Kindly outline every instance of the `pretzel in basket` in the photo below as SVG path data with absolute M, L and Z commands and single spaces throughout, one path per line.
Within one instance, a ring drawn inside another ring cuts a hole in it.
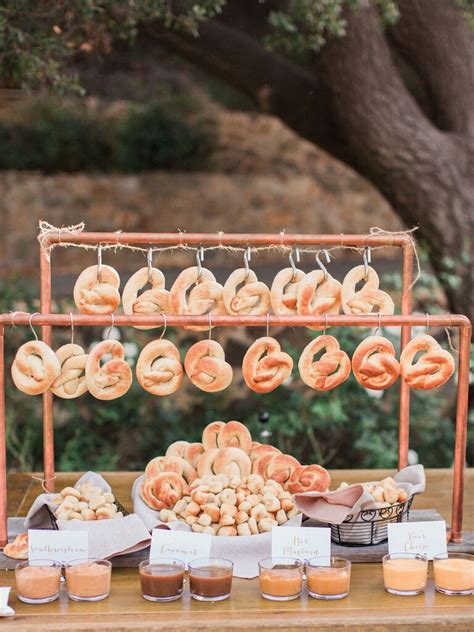
M 232 380 L 233 375 L 232 366 L 225 361 L 225 352 L 220 344 L 212 340 L 203 340 L 191 346 L 186 355 L 184 363 L 186 373 L 193 384 L 202 390 L 208 392 L 217 392 L 223 390 L 229 386 Z
M 173 507 L 177 501 L 181 499 L 187 488 L 185 481 L 178 473 L 165 471 L 160 473 L 152 478 L 145 479 L 140 487 L 139 493 L 144 502 L 151 508 L 156 510 Z
M 308 315 L 338 314 L 341 303 L 341 284 L 331 276 L 321 270 L 315 270 L 305 275 L 299 284 L 297 295 L 297 309 L 299 315 Z M 323 326 L 311 326 L 310 329 L 320 330 Z
M 82 347 L 76 344 L 70 343 L 62 346 L 55 352 L 61 366 L 61 373 L 52 384 L 51 389 L 52 393 L 60 398 L 69 399 L 77 398 L 88 391 L 85 375 L 85 367 L 88 356 L 84 351 Z
M 96 264 L 83 270 L 77 279 L 74 288 L 73 294 L 75 303 L 80 312 L 87 314 L 100 315 L 113 313 L 120 304 L 120 294 L 119 292 L 120 280 L 119 276 L 115 269 L 107 265 L 101 265 L 100 270 Z
M 259 282 L 255 273 L 251 269 L 241 268 L 231 273 L 224 286 L 223 293 L 224 304 L 228 314 L 237 316 L 240 315 L 263 315 L 268 313 L 271 303 L 270 290 L 263 282 Z
M 184 373 L 180 358 L 180 353 L 174 344 L 167 340 L 161 339 L 152 341 L 145 346 L 141 352 L 137 361 L 136 370 L 137 380 L 144 389 L 153 394 L 159 396 L 164 396 L 169 395 L 177 391 L 181 385 Z
M 213 449 L 217 448 L 217 438 L 221 428 L 225 426 L 225 422 L 219 421 L 214 421 L 207 425 L 203 431 L 202 438 L 202 443 L 205 450 Z
M 267 393 L 272 391 L 277 388 L 280 384 L 290 376 L 293 366 L 293 359 L 286 353 L 281 351 L 280 345 L 276 339 L 267 336 L 257 339 L 248 349 L 243 359 L 242 372 L 245 382 L 250 389 L 258 393 Z
M 123 345 L 119 342 L 115 340 L 104 340 L 96 345 L 89 355 L 87 360 L 85 369 L 86 381 L 89 392 L 98 399 L 103 400 L 110 400 L 115 399 L 125 394 L 129 389 L 132 383 L 132 372 L 130 366 L 125 360 L 125 351 Z M 101 361 L 104 355 L 112 354 L 112 358 L 108 360 L 101 366 Z
M 315 464 L 313 465 L 299 466 L 294 469 L 288 481 L 287 486 L 288 491 L 292 493 L 302 493 L 312 491 L 323 492 L 327 490 L 331 483 L 331 478 L 328 472 L 324 467 Z
M 354 353 L 352 359 L 352 368 L 354 375 L 359 383 L 366 388 L 374 390 L 383 390 L 391 386 L 397 379 L 400 373 L 400 366 L 398 361 L 395 356 L 395 350 L 393 344 L 385 338 L 380 336 L 370 336 L 359 344 Z
M 212 468 L 213 473 L 218 474 L 224 474 L 230 479 L 242 479 L 249 475 L 251 471 L 251 462 L 249 457 L 242 449 L 235 447 L 227 447 L 219 450 L 214 456 Z
M 41 341 L 36 340 L 24 343 L 18 350 L 11 368 L 11 374 L 16 387 L 21 391 L 30 395 L 35 395 L 43 393 L 48 390 L 61 373 L 61 364 L 54 352 L 47 344 Z
M 298 269 L 290 267 L 282 269 L 275 277 L 271 287 L 271 303 L 274 313 L 278 315 L 295 315 L 297 312 L 297 292 L 301 281 L 304 277 L 305 273 Z
M 442 348 L 436 340 L 431 336 L 426 334 L 417 336 L 406 345 L 401 354 L 400 363 L 402 376 L 406 383 L 412 388 L 420 390 L 426 390 L 438 387 L 445 383 L 453 374 L 455 367 L 454 361 L 450 353 Z M 415 363 L 414 360 L 416 355 L 420 351 L 424 352 Z
M 153 314 L 166 314 L 170 312 L 169 297 L 169 293 L 165 288 L 165 279 L 163 273 L 156 268 L 143 267 L 133 274 L 126 284 L 122 294 L 123 312 L 128 315 Z M 141 325 L 134 328 L 145 330 L 155 328 L 152 326 L 145 326 Z M 140 295 L 139 292 L 148 284 L 152 285 L 150 289 L 143 291 Z
M 178 276 L 170 291 L 170 308 L 172 313 L 180 315 L 203 315 L 207 314 L 214 315 L 222 315 L 226 313 L 223 300 L 223 287 L 217 282 L 213 273 L 207 269 L 199 266 L 193 266 L 182 271 Z M 187 326 L 184 328 L 196 331 L 208 330 L 210 326 Z
M 351 368 L 351 363 L 349 357 L 344 351 L 340 349 L 338 340 L 332 336 L 326 335 L 321 335 L 313 340 L 306 346 L 301 355 L 298 363 L 298 367 L 301 378 L 307 385 L 316 390 L 325 391 L 332 390 L 347 379 L 350 374 Z M 318 360 L 314 360 L 315 355 L 321 351 L 323 348 L 325 351 Z
M 240 422 L 236 421 L 229 421 L 221 428 L 217 436 L 217 448 L 237 447 L 244 451 L 248 455 L 252 447 L 252 438 L 250 433 L 246 426 Z
M 379 289 L 379 278 L 377 272 L 370 266 L 361 265 L 355 267 L 348 272 L 343 281 L 341 294 L 342 300 L 342 307 L 345 314 L 349 314 L 358 315 L 372 313 L 376 307 L 379 314 L 386 315 L 390 315 L 394 313 L 394 303 L 390 296 L 385 292 Z M 364 286 L 358 291 L 355 290 L 357 284 L 364 279 Z
M 13 541 L 6 544 L 3 550 L 4 555 L 11 558 L 19 560 L 28 560 L 28 532 L 23 532 L 16 536 L 16 537 Z

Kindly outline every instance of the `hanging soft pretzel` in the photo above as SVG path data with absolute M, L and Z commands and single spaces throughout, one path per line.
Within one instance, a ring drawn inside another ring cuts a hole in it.
M 297 293 L 300 281 L 304 278 L 305 273 L 298 269 L 289 267 L 281 270 L 275 277 L 271 287 L 271 303 L 274 313 L 278 315 L 293 315 L 297 313 Z
M 231 273 L 226 282 L 223 289 L 223 300 L 228 314 L 233 315 L 263 315 L 268 313 L 271 305 L 270 290 L 263 282 L 259 282 L 256 273 L 249 269 L 244 268 L 240 268 Z
M 82 347 L 76 344 L 70 343 L 62 346 L 55 352 L 61 366 L 61 372 L 59 376 L 52 384 L 51 389 L 54 395 L 66 399 L 73 399 L 87 392 L 87 385 L 85 375 L 85 367 L 87 360 L 87 356 Z
M 23 344 L 17 351 L 11 370 L 12 377 L 16 387 L 21 391 L 30 395 L 35 395 L 43 393 L 48 390 L 61 373 L 61 364 L 54 352 L 47 344 L 41 341 L 35 340 Z
M 375 270 L 369 266 L 360 265 L 355 267 L 348 272 L 343 281 L 341 294 L 342 298 L 342 306 L 344 313 L 357 315 L 371 313 L 376 307 L 379 314 L 390 315 L 394 313 L 394 303 L 390 296 L 385 292 L 379 289 L 379 278 Z M 358 291 L 355 290 L 357 283 L 365 279 L 364 286 Z
M 425 390 L 435 388 L 443 384 L 450 378 L 454 371 L 455 367 L 454 361 L 450 353 L 442 348 L 436 340 L 431 336 L 426 334 L 417 336 L 406 345 L 401 354 L 400 362 L 401 372 L 404 380 L 411 387 L 415 389 Z M 425 352 L 414 364 L 414 359 L 416 354 L 421 351 Z
M 214 421 L 207 425 L 203 431 L 202 438 L 202 443 L 206 451 L 213 448 L 217 448 L 217 437 L 221 429 L 221 428 L 225 426 L 225 422 L 219 421 Z
M 225 361 L 225 352 L 220 344 L 212 340 L 203 340 L 191 346 L 186 355 L 184 363 L 186 373 L 193 384 L 202 390 L 208 392 L 215 392 L 223 390 L 229 386 L 232 380 L 233 373 L 231 365 Z
M 217 438 L 217 448 L 238 447 L 246 453 L 249 454 L 252 446 L 252 438 L 250 433 L 246 426 L 237 421 L 229 421 L 219 431 Z
M 230 479 L 241 479 L 249 475 L 251 471 L 251 462 L 249 457 L 242 449 L 235 447 L 227 447 L 219 450 L 214 459 L 212 469 L 215 474 L 224 474 Z
M 351 363 L 349 357 L 344 351 L 340 349 L 338 340 L 332 336 L 326 335 L 321 335 L 313 340 L 306 346 L 301 355 L 298 363 L 298 367 L 301 378 L 307 385 L 316 390 L 325 391 L 331 390 L 346 380 L 350 374 L 351 368 Z M 315 355 L 324 348 L 325 351 L 318 360 L 314 360 Z
M 341 283 L 328 274 L 325 280 L 325 273 L 321 270 L 315 270 L 303 276 L 305 277 L 299 282 L 297 296 L 297 313 L 303 315 L 312 315 L 335 314 L 339 313 L 341 302 Z M 318 330 L 323 328 L 323 326 L 312 326 L 308 328 Z
M 353 354 L 352 361 L 352 370 L 358 382 L 366 388 L 376 390 L 383 390 L 391 386 L 397 379 L 400 373 L 400 366 L 398 362 L 393 344 L 385 338 L 380 336 L 370 336 L 360 343 Z
M 122 294 L 123 312 L 128 315 L 153 314 L 166 314 L 170 312 L 169 297 L 169 293 L 165 288 L 165 279 L 163 273 L 156 268 L 143 267 L 133 274 L 126 284 Z M 134 326 L 138 329 L 150 329 L 155 328 L 152 326 Z M 151 284 L 151 289 L 146 290 L 139 294 L 139 293 L 148 283 Z
M 331 482 L 331 478 L 327 470 L 323 467 L 315 464 L 316 465 L 299 466 L 293 471 L 287 484 L 288 491 L 292 493 L 301 493 L 313 491 L 322 492 L 326 491 L 329 487 Z
M 130 367 L 124 359 L 125 355 L 125 351 L 123 345 L 119 342 L 115 340 L 104 340 L 96 345 L 93 350 L 89 353 L 85 368 L 86 380 L 89 392 L 98 399 L 103 400 L 110 400 L 118 398 L 128 391 L 132 383 L 132 372 Z M 101 360 L 103 356 L 111 353 L 112 359 L 108 360 L 101 367 Z
M 146 345 L 141 352 L 137 361 L 136 370 L 137 380 L 144 389 L 153 394 L 159 396 L 165 396 L 173 393 L 177 391 L 181 385 L 184 371 L 180 359 L 180 353 L 174 344 L 167 340 L 161 339 L 150 342 Z
M 170 472 L 166 471 L 161 473 L 154 477 L 144 480 L 140 488 L 140 495 L 146 504 L 151 508 L 156 510 L 173 507 L 177 501 L 181 499 L 187 488 L 185 480 L 178 474 L 174 472 Z
M 258 393 L 267 393 L 272 391 L 277 388 L 280 384 L 290 376 L 293 366 L 293 359 L 286 353 L 281 351 L 281 347 L 277 340 L 271 337 L 261 337 L 252 344 L 247 351 L 243 359 L 242 372 L 245 382 L 250 389 Z
M 74 288 L 74 301 L 80 312 L 87 314 L 95 314 L 100 315 L 113 313 L 120 303 L 120 294 L 119 292 L 120 280 L 119 276 L 115 269 L 107 265 L 102 265 L 100 272 L 100 280 L 98 276 L 98 266 L 94 265 L 83 270 L 77 279 Z
M 207 314 L 216 315 L 222 315 L 226 313 L 223 301 L 223 287 L 216 280 L 214 275 L 209 269 L 193 266 L 182 271 L 178 276 L 170 291 L 170 309 L 173 314 L 194 315 L 203 315 Z M 209 326 L 187 326 L 184 328 L 192 330 L 200 331 L 209 329 Z

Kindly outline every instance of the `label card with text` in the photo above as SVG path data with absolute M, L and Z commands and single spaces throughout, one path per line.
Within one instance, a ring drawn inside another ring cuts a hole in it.
M 28 558 L 30 562 L 37 560 L 49 560 L 64 563 L 74 560 L 88 558 L 89 554 L 88 549 L 88 533 L 85 531 L 78 531 L 35 529 L 28 529 Z
M 150 553 L 150 560 L 154 560 L 160 558 L 173 558 L 184 562 L 187 568 L 189 562 L 196 559 L 210 557 L 211 544 L 212 534 L 206 534 L 183 531 L 158 529 L 153 529 Z
M 331 553 L 330 528 L 306 527 L 278 527 L 272 529 L 272 557 L 288 557 L 303 560 L 307 560 L 313 557 L 330 557 Z
M 388 523 L 388 545 L 390 554 L 397 553 L 417 553 L 425 555 L 432 561 L 434 555 L 447 553 L 446 530 L 446 525 L 445 521 L 431 521 L 426 522 Z

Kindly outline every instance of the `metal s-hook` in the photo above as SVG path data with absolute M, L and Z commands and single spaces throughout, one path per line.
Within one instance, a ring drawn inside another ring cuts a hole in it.
M 205 252 L 204 247 L 201 245 L 199 249 L 201 263 L 204 262 Z
M 381 313 L 379 310 L 378 315 L 378 323 L 374 330 L 372 334 L 372 336 L 376 336 L 379 333 L 381 333 L 381 327 L 382 329 L 381 320 Z
M 196 251 L 196 262 L 198 271 L 197 274 L 196 283 L 197 283 L 201 280 L 202 274 L 202 267 L 199 249 L 197 250 Z
M 426 318 L 426 334 L 428 334 L 429 328 L 430 327 L 429 322 L 429 314 L 427 313 L 425 314 Z
M 208 314 L 208 320 L 209 324 L 208 329 L 208 339 L 211 340 L 212 324 L 212 314 L 210 311 Z
M 249 263 L 251 258 L 251 254 L 250 247 L 248 247 L 244 253 L 244 264 L 246 272 L 245 281 L 245 283 L 248 279 L 250 272 L 250 268 Z
M 34 329 L 32 321 L 33 321 L 34 316 L 39 315 L 41 314 L 38 312 L 34 312 L 36 313 L 32 313 L 29 318 L 29 324 L 30 328 L 33 333 L 36 340 L 37 341 L 38 341 L 38 337 L 35 330 Z
M 291 281 L 294 282 L 296 278 L 297 273 L 297 269 L 295 263 L 293 259 L 292 251 L 290 251 L 289 254 L 289 259 L 290 265 L 292 269 L 292 277 Z
M 329 273 L 327 269 L 320 259 L 320 252 L 318 251 L 315 258 L 318 265 L 323 272 L 324 274 L 324 281 L 328 281 L 327 280 L 329 276 Z M 330 261 L 329 253 L 325 249 L 324 251 L 326 258 L 327 263 L 331 262 Z
M 153 273 L 152 269 L 153 265 L 153 248 L 150 247 L 147 252 L 147 258 L 148 278 L 148 282 L 151 286 L 152 285 L 153 277 Z
M 295 252 L 296 258 L 296 262 L 299 263 L 300 263 L 300 248 L 298 247 L 296 247 Z
M 363 252 L 364 270 L 364 280 L 367 281 L 369 272 L 369 263 L 371 263 L 371 249 L 368 245 L 364 250 Z
M 102 246 L 103 245 L 99 244 L 97 250 L 97 282 L 99 283 L 101 282 L 102 266 Z
M 164 336 L 167 328 L 167 325 L 166 314 L 163 312 L 161 315 L 163 319 L 163 330 L 161 334 L 159 340 L 163 339 Z
M 71 329 L 71 344 L 74 344 L 74 326 L 73 315 L 71 311 L 69 314 L 70 315 Z
M 111 324 L 108 331 L 107 335 L 106 340 L 110 340 L 110 338 L 112 331 L 114 327 L 115 322 L 115 318 L 113 313 L 111 313 Z
M 325 316 L 325 323 L 323 333 L 323 335 L 326 335 L 326 333 L 328 326 L 328 315 L 326 311 Z

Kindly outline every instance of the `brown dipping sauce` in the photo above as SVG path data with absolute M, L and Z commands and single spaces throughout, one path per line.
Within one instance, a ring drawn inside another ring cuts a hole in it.
M 191 593 L 200 596 L 209 598 L 218 597 L 231 593 L 232 579 L 232 569 L 222 566 L 204 566 L 197 569 L 191 569 L 189 576 Z
M 150 564 L 146 569 L 141 568 L 139 572 L 142 594 L 157 598 L 163 598 L 176 596 L 181 594 L 183 589 L 184 571 L 175 565 L 163 563 Z

